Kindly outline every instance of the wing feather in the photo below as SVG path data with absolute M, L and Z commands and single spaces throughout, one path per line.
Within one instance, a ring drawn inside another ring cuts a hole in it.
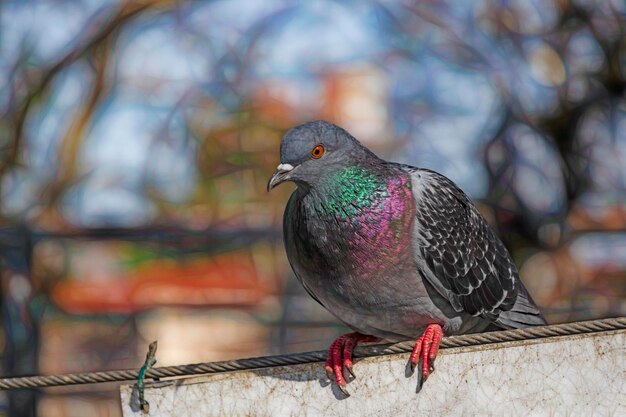
M 505 247 L 465 194 L 452 181 L 433 171 L 406 166 L 401 167 L 410 173 L 416 205 L 416 236 L 417 244 L 416 255 L 428 271 L 422 275 L 451 302 L 457 311 L 464 311 L 472 315 L 494 319 L 502 312 L 512 309 L 517 296 L 519 279 L 517 271 Z

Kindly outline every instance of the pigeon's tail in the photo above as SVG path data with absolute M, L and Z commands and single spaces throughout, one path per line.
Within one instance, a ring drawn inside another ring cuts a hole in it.
M 546 325 L 547 323 L 543 315 L 538 308 L 530 295 L 524 286 L 521 286 L 518 296 L 513 306 L 510 310 L 501 313 L 495 323 L 497 325 L 504 329 L 510 329 L 541 325 Z

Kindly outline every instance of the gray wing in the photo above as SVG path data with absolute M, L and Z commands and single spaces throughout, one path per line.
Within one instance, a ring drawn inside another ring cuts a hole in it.
M 449 179 L 433 171 L 406 166 L 400 168 L 410 173 L 416 205 L 416 258 L 425 277 L 452 305 L 457 312 L 462 311 L 491 320 L 497 319 L 501 313 L 512 309 L 515 304 L 521 284 L 517 270 L 503 244 L 480 214 L 466 195 Z

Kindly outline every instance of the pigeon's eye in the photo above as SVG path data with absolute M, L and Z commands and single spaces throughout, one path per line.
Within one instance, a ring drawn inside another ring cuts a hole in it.
M 311 156 L 316 159 L 322 157 L 325 152 L 325 149 L 323 145 L 319 144 L 313 148 L 311 152 Z

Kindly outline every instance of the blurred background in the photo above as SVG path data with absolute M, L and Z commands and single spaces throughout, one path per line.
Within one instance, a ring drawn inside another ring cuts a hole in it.
M 282 212 L 293 185 L 284 185 L 267 195 L 265 185 L 278 162 L 279 139 L 289 127 L 317 118 L 339 123 L 383 158 L 434 169 L 456 181 L 475 201 L 511 251 L 524 280 L 551 323 L 626 315 L 626 3 L 620 0 L 400 1 L 196 1 L 6 0 L 0 3 L 0 239 L 2 332 L 0 339 L 3 377 L 141 367 L 150 341 L 159 340 L 158 366 L 326 348 L 345 329 L 306 294 L 291 275 L 282 244 Z M 13 416 L 119 416 L 116 384 L 0 393 L 0 413 Z

